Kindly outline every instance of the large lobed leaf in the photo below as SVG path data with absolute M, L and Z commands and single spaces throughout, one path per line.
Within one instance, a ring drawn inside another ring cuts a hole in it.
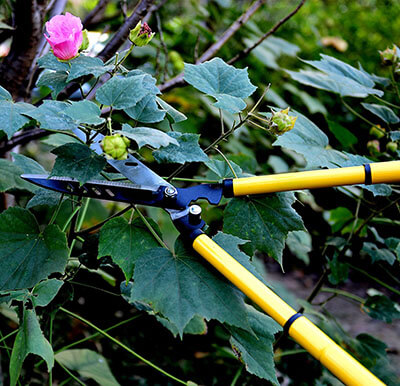
M 162 248 L 153 249 L 143 254 L 137 259 L 134 272 L 134 280 L 130 300 L 148 303 L 156 313 L 160 313 L 175 325 L 181 337 L 186 326 L 196 314 L 208 320 L 213 319 L 251 331 L 248 323 L 246 311 L 242 296 L 237 289 L 206 267 L 198 257 L 178 240 L 175 246 L 175 251 L 173 255 L 169 250 Z
M 311 121 L 300 113 L 296 113 L 297 119 L 294 128 L 280 136 L 273 144 L 275 146 L 281 146 L 292 150 L 304 156 L 309 168 L 317 168 L 319 167 L 326 168 L 357 166 L 372 162 L 367 158 L 362 156 L 350 154 L 346 152 L 340 152 L 329 147 L 328 137 Z M 375 185 L 360 185 L 364 188 L 370 191 L 375 195 L 391 195 L 391 190 L 390 186 L 383 184 Z
M 131 223 L 120 216 L 107 222 L 102 228 L 100 233 L 98 257 L 111 256 L 112 260 L 122 269 L 127 281 L 132 278 L 135 262 L 140 256 L 149 250 L 157 247 L 158 243 L 143 224 L 140 219 L 136 219 Z
M 68 143 L 53 150 L 51 152 L 57 155 L 56 161 L 50 176 L 65 176 L 75 178 L 82 184 L 96 176 L 101 172 L 106 163 L 105 159 L 94 152 L 85 145 L 76 143 Z
M 16 337 L 13 348 L 10 360 L 10 386 L 14 386 L 17 383 L 24 360 L 30 354 L 34 354 L 42 357 L 46 361 L 48 370 L 49 372 L 51 370 L 54 364 L 54 354 L 51 345 L 44 336 L 41 330 L 35 311 L 24 308 L 23 315 L 23 319 Z
M 194 65 L 185 63 L 184 80 L 199 90 L 217 99 L 217 102 L 213 105 L 232 113 L 237 113 L 243 110 L 247 106 L 243 99 L 249 97 L 257 88 L 251 83 L 248 77 L 247 69 L 239 69 L 227 64 L 221 58 L 215 58 L 202 64 Z
M 244 246 L 243 248 L 248 254 L 252 255 L 256 249 L 268 254 L 282 265 L 282 252 L 284 248 L 287 235 L 291 231 L 304 230 L 304 226 L 301 218 L 291 206 L 294 202 L 295 198 L 293 193 L 280 193 L 261 198 L 237 199 L 232 199 L 228 204 L 224 211 L 224 224 L 223 228 L 225 232 L 250 240 L 250 244 Z
M 6 133 L 8 138 L 11 138 L 13 135 L 15 133 L 30 121 L 30 120 L 27 116 L 23 115 L 35 109 L 34 106 L 21 102 L 15 103 L 11 100 L 0 100 L 0 120 L 1 124 L 0 129 Z
M 12 207 L 0 214 L 0 265 L 2 268 L 0 271 L 0 290 L 12 290 L 32 287 L 41 280 L 46 278 L 51 274 L 55 272 L 63 272 L 65 268 L 68 256 L 68 249 L 65 234 L 55 225 L 49 225 L 41 232 L 35 218 L 29 211 L 18 207 Z
M 230 341 L 235 354 L 245 365 L 247 371 L 267 380 L 276 385 L 280 384 L 276 377 L 274 362 L 274 353 L 273 349 L 274 335 L 282 329 L 272 318 L 258 311 L 251 306 L 246 306 L 250 323 L 253 333 L 244 330 L 239 328 L 229 327 L 229 330 L 232 335 Z
M 321 55 L 322 59 L 319 61 L 302 61 L 318 69 L 320 71 L 304 70 L 297 72 L 285 70 L 294 80 L 306 85 L 336 93 L 343 97 L 348 96 L 363 98 L 369 95 L 374 95 L 383 96 L 383 91 L 372 88 L 375 86 L 374 78 L 364 71 L 355 68 L 335 58 L 325 55 Z
M 176 163 L 183 164 L 187 162 L 204 162 L 208 161 L 208 157 L 200 147 L 198 143 L 199 137 L 197 134 L 173 132 L 169 132 L 168 135 L 179 144 L 178 145 L 171 143 L 167 146 L 161 149 L 154 151 L 153 155 L 157 162 L 162 163 Z

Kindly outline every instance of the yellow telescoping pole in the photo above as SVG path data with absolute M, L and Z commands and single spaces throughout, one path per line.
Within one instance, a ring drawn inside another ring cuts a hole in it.
M 261 194 L 275 192 L 339 186 L 358 184 L 366 184 L 389 183 L 400 182 L 400 161 L 390 161 L 367 164 L 362 166 L 347 167 L 338 168 L 279 174 L 255 177 L 240 178 L 232 180 L 233 188 L 233 196 L 238 196 L 252 194 Z
M 285 329 L 291 337 L 317 359 L 338 378 L 347 385 L 368 386 L 384 385 L 383 383 L 304 316 L 299 314 L 237 261 L 205 234 L 200 234 L 193 240 L 193 248 L 229 280 L 259 306 Z

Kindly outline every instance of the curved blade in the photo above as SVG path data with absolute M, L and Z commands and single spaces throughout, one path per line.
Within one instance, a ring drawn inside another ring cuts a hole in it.
M 70 194 L 75 195 L 115 201 L 132 203 L 146 205 L 153 205 L 158 206 L 163 188 L 155 186 L 146 186 L 120 182 L 95 180 L 86 183 L 82 185 L 76 180 L 68 177 L 50 177 L 47 175 L 24 174 L 20 177 L 30 182 L 42 187 L 66 194 Z

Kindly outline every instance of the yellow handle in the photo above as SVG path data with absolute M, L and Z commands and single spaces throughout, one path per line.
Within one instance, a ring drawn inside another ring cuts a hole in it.
M 289 173 L 264 176 L 233 179 L 233 196 L 240 196 L 250 194 L 262 194 L 276 192 L 306 189 L 332 187 L 345 185 L 362 184 L 366 183 L 366 171 L 363 165 L 362 166 L 348 167 Z M 389 183 L 400 182 L 400 161 L 370 163 L 371 179 L 370 183 Z
M 217 244 L 205 234 L 200 234 L 193 242 L 193 248 L 237 287 L 258 305 L 270 316 L 283 327 L 292 316 L 296 315 L 296 311 L 286 303 Z M 289 328 L 289 335 L 343 382 L 347 385 L 367 386 L 384 385 L 381 381 L 339 346 L 316 326 L 302 315 L 293 321 Z

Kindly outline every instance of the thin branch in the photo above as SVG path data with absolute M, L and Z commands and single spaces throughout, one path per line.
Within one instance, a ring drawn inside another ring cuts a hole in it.
M 275 24 L 270 30 L 260 37 L 258 41 L 252 46 L 247 48 L 240 52 L 234 57 L 228 61 L 228 64 L 232 64 L 238 60 L 241 59 L 246 56 L 259 45 L 267 38 L 274 33 L 285 23 L 293 16 L 297 13 L 304 4 L 306 0 L 302 0 L 294 10 Z
M 110 1 L 111 0 L 99 0 L 97 4 L 93 10 L 88 13 L 82 23 L 83 24 L 83 28 L 88 28 L 88 26 L 94 23 L 96 23 L 100 21 L 100 19 L 103 15 L 107 5 Z
M 98 56 L 101 60 L 105 61 L 109 60 L 124 42 L 125 42 L 129 35 L 130 30 L 135 27 L 138 22 L 142 19 L 149 10 L 154 2 L 154 0 L 141 0 L 137 5 L 134 10 L 132 14 L 122 25 L 114 35 Z
M 240 16 L 222 35 L 216 42 L 212 45 L 197 59 L 195 63 L 198 64 L 202 63 L 213 57 L 221 48 L 249 19 L 267 0 L 256 0 L 247 10 L 247 11 Z M 185 83 L 183 79 L 183 73 L 180 74 L 168 81 L 158 86 L 162 92 L 166 92 L 174 87 L 181 86 Z
M 41 129 L 37 128 L 27 131 L 23 132 L 14 136 L 9 140 L 4 140 L 4 142 L 0 142 L 0 156 L 11 150 L 15 147 L 19 145 L 23 145 L 33 140 L 42 138 L 49 134 L 48 131 Z

